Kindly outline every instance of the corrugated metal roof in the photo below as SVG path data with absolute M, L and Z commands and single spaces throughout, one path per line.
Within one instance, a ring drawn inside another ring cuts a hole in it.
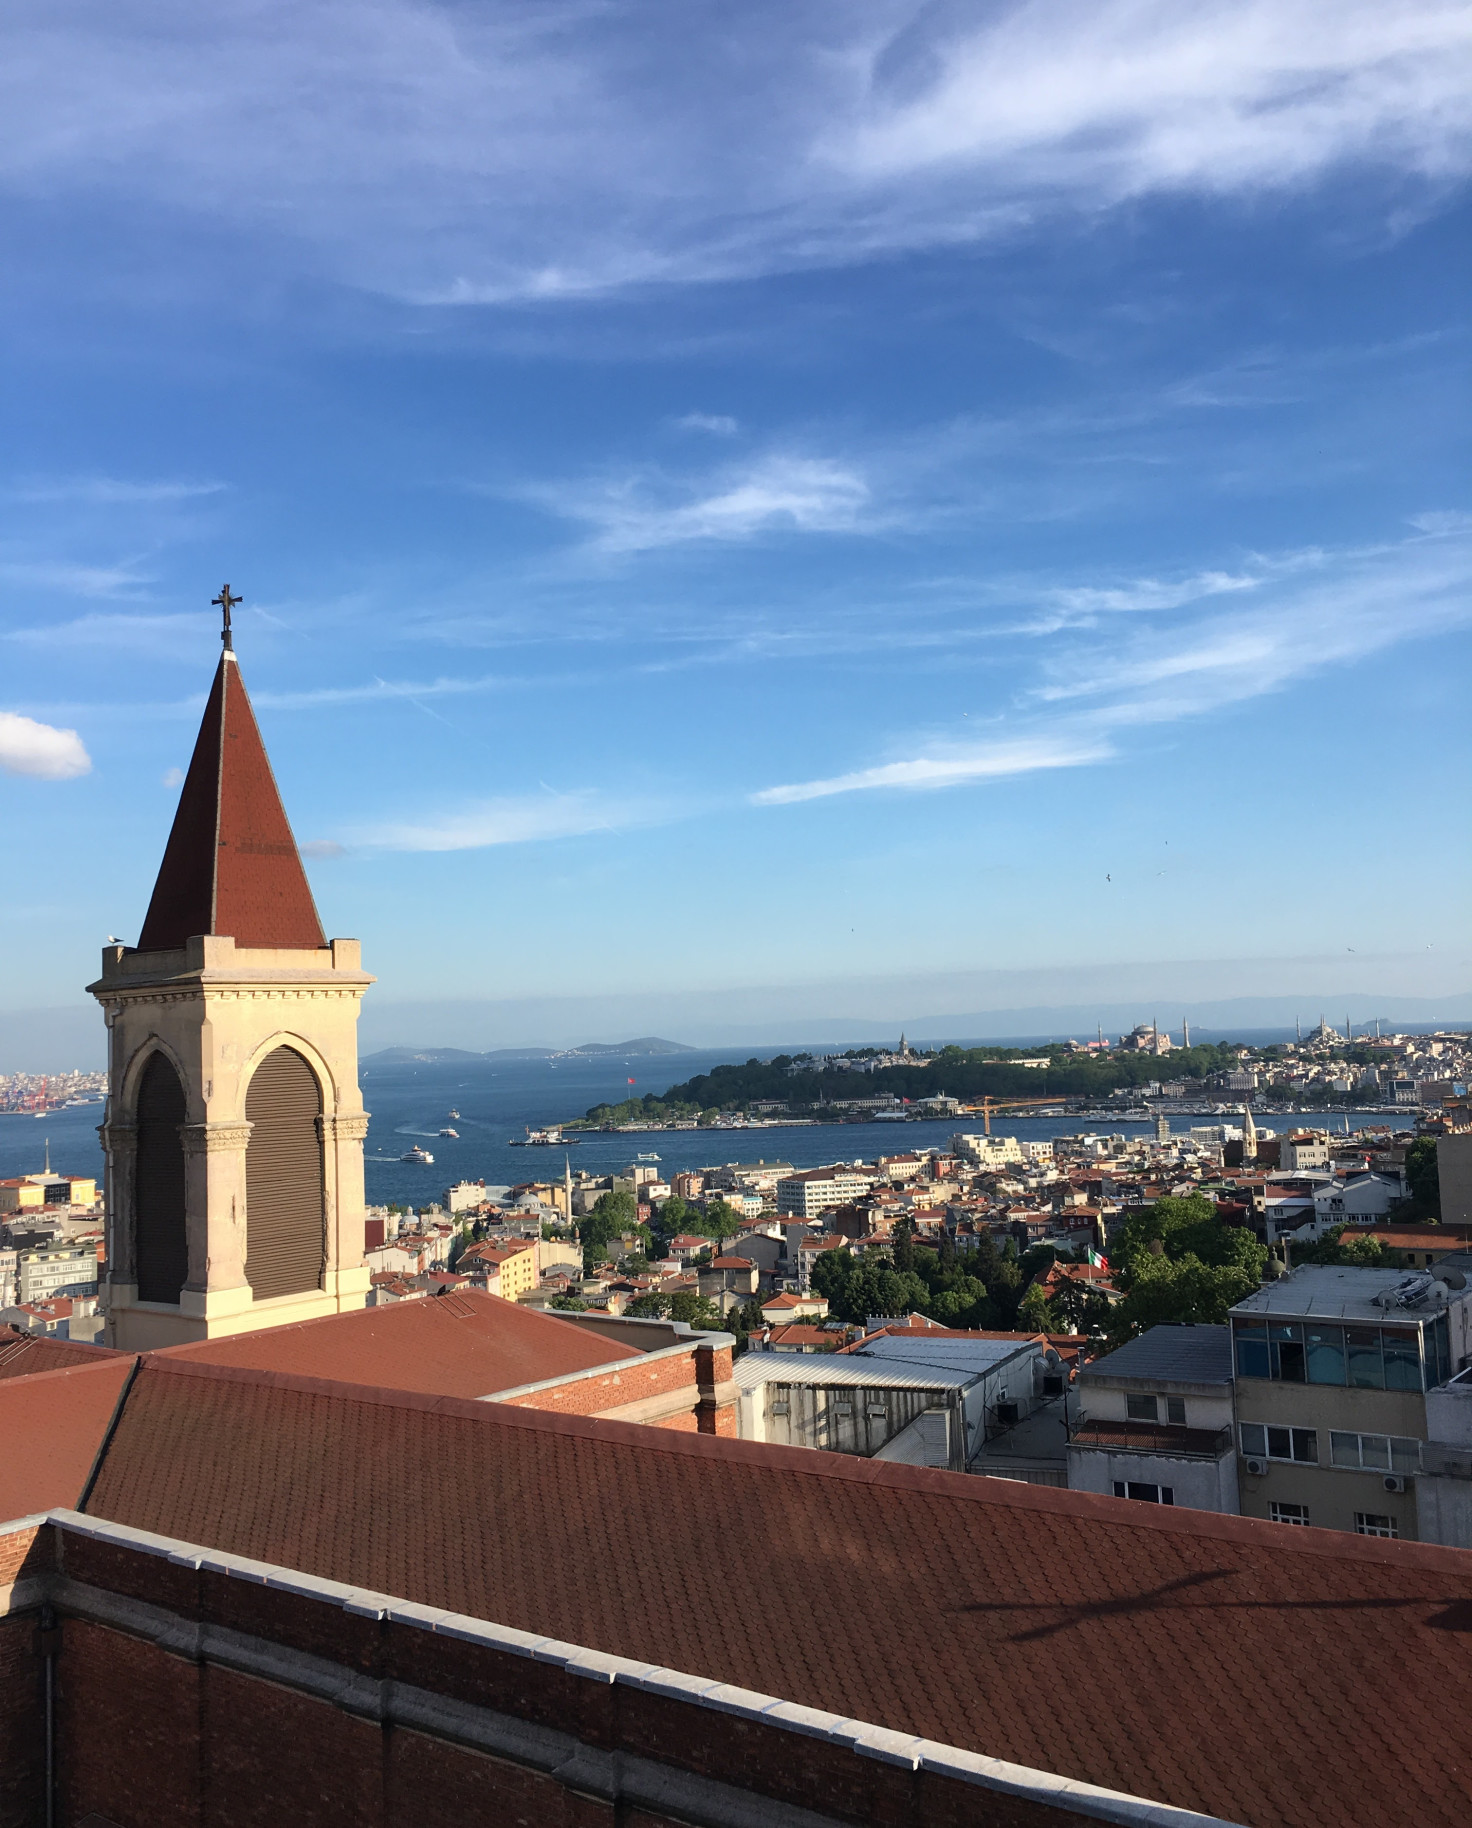
M 887 1334 L 868 1340 L 853 1357 L 908 1363 L 928 1369 L 944 1367 L 965 1372 L 969 1376 L 978 1376 L 1019 1354 L 1031 1354 L 1038 1349 L 1032 1340 L 932 1338 L 922 1334 L 900 1336 Z
M 743 1390 L 751 1390 L 766 1382 L 881 1388 L 942 1389 L 963 1388 L 973 1382 L 978 1373 L 943 1367 L 922 1368 L 908 1364 L 843 1355 L 748 1352 L 735 1362 L 734 1379 Z
M 1411 1274 L 1407 1271 L 1305 1265 L 1257 1291 L 1231 1310 L 1234 1315 L 1245 1320 L 1270 1315 L 1379 1322 L 1390 1318 L 1407 1323 L 1427 1319 L 1444 1310 L 1447 1304 L 1444 1295 L 1433 1291 L 1414 1308 L 1399 1308 L 1393 1300 L 1382 1303 L 1375 1298 L 1389 1294 Z

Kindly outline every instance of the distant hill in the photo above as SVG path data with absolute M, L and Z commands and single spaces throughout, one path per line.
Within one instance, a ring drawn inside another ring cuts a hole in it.
M 699 1051 L 690 1046 L 655 1037 L 642 1037 L 617 1044 L 588 1043 L 567 1051 L 579 1055 L 591 1056 L 674 1055 Z
M 435 1064 L 471 1063 L 492 1060 L 532 1060 L 582 1056 L 600 1057 L 667 1056 L 699 1051 L 688 1046 L 656 1037 L 642 1037 L 614 1044 L 591 1043 L 563 1051 L 544 1047 L 496 1049 L 481 1053 L 450 1047 L 429 1047 L 393 1046 L 362 1057 L 362 1065 Z

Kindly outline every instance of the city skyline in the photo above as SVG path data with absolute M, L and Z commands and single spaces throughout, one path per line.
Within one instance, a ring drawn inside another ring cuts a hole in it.
M 605 998 L 616 1031 L 668 1033 L 672 1018 L 797 1034 L 812 1021 L 1122 1003 L 1305 998 L 1465 1006 L 1467 855 L 1438 828 L 1435 796 L 1461 765 L 1471 542 L 1461 458 L 1465 332 L 1452 304 L 1466 230 L 1466 33 L 1430 5 L 1379 11 L 1294 4 L 1172 13 L 1161 7 L 757 9 L 729 28 L 636 6 L 582 15 L 384 5 L 322 65 L 323 21 L 267 6 L 172 24 L 167 56 L 146 55 L 148 8 L 74 8 L 65 51 L 29 30 L 0 200 L 19 259 L 5 285 L 11 423 L 0 460 L 9 531 L 0 560 L 0 790 L 22 875 L 3 912 L 8 1012 L 75 1007 L 107 936 L 136 940 L 218 647 L 212 595 L 233 584 L 237 649 L 328 932 L 359 935 L 381 1005 L 518 1007 L 481 1046 L 572 1036 Z M 36 132 L 69 96 L 67 134 Z

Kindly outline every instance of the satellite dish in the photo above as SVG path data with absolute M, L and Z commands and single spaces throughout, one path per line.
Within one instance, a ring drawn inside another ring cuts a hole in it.
M 1466 1287 L 1466 1277 L 1462 1272 L 1455 1270 L 1438 1270 L 1438 1279 L 1450 1290 L 1460 1290 Z

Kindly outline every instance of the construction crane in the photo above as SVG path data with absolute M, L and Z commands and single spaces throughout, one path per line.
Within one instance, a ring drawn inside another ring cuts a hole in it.
M 1015 1098 L 1009 1097 L 995 1098 L 990 1095 L 983 1095 L 979 1107 L 973 1105 L 973 1114 L 978 1107 L 984 1119 L 984 1134 L 991 1136 L 991 1120 L 993 1112 L 1039 1106 L 1057 1106 L 1066 1103 L 1066 1096 Z

